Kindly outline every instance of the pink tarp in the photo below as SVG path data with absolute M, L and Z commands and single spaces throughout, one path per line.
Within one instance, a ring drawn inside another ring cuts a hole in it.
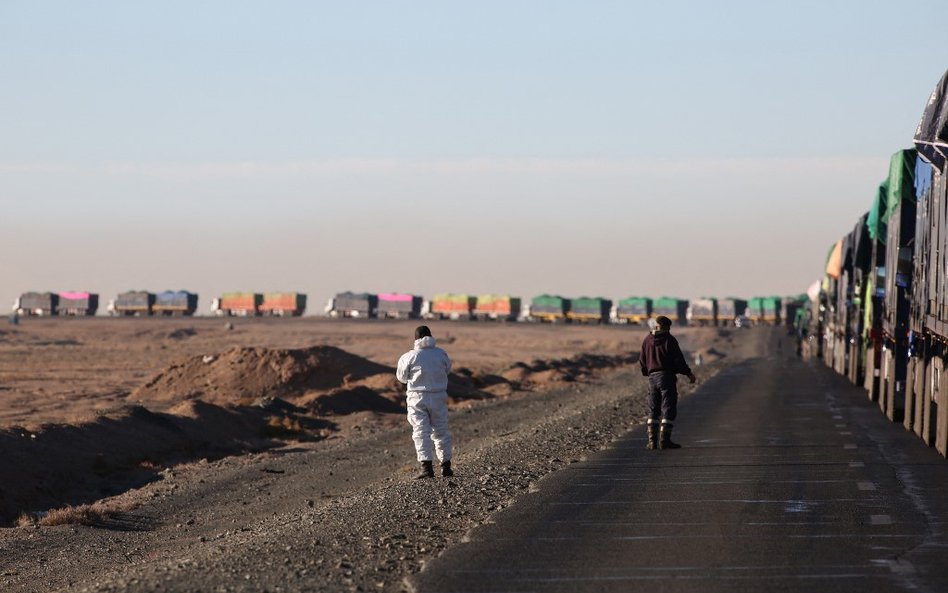
M 89 292 L 60 292 L 58 296 L 62 299 L 75 300 L 82 300 L 89 299 L 91 295 Z
M 409 294 L 395 293 L 381 293 L 378 295 L 379 301 L 409 302 L 413 300 L 414 296 Z

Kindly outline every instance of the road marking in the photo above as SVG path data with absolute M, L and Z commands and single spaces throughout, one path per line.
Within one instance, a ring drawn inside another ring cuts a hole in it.
M 852 432 L 848 431 L 841 431 L 838 433 L 842 436 L 848 436 L 852 435 Z
M 892 519 L 889 515 L 882 514 L 878 515 L 870 515 L 870 524 L 875 525 L 890 525 L 894 523 Z
M 834 425 L 837 428 L 846 428 L 847 425 L 844 423 L 839 423 Z
M 856 444 L 845 444 L 843 448 L 847 450 L 853 450 L 858 448 Z
M 850 462 L 849 465 L 850 468 L 860 468 L 865 467 L 865 463 L 863 462 Z
M 859 490 L 864 491 L 876 491 L 876 485 L 871 482 L 858 482 L 857 486 Z

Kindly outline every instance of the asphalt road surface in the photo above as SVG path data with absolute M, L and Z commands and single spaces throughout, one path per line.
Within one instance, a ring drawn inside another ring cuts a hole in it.
M 675 438 L 684 448 L 670 451 L 645 451 L 644 429 L 635 431 L 612 448 L 541 481 L 536 491 L 497 515 L 494 522 L 474 530 L 465 543 L 452 547 L 410 580 L 409 586 L 417 592 L 642 591 L 656 592 L 775 591 L 827 592 L 948 591 L 948 462 L 899 425 L 888 422 L 864 393 L 821 365 L 780 356 L 756 359 L 731 367 L 704 385 L 680 406 Z

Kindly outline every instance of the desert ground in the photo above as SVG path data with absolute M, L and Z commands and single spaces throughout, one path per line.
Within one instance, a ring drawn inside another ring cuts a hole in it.
M 398 356 L 411 347 L 414 322 L 316 319 L 31 319 L 0 329 L 0 562 L 0 587 L 5 591 L 402 591 L 409 575 L 559 467 L 579 461 L 642 424 L 645 384 L 637 369 L 637 352 L 646 330 L 637 327 L 457 322 L 429 322 L 435 336 L 455 361 L 449 389 L 456 445 L 454 478 L 414 481 L 415 462 L 401 387 L 392 375 Z M 792 356 L 792 343 L 780 329 L 676 328 L 674 332 L 696 365 L 699 384 L 729 364 L 766 353 Z

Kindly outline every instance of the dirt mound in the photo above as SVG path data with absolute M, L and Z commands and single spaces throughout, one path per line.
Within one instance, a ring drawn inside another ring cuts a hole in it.
M 387 398 L 381 395 L 377 391 L 365 386 L 358 386 L 353 388 L 335 390 L 327 394 L 321 394 L 307 401 L 300 402 L 319 416 L 345 415 L 363 411 L 369 411 L 385 413 L 399 413 L 404 412 L 405 408 L 393 399 Z
M 159 467 L 165 462 L 203 457 L 220 457 L 240 452 L 263 450 L 281 443 L 273 437 L 319 438 L 320 431 L 334 430 L 334 425 L 327 420 L 291 417 L 287 411 L 292 408 L 279 400 L 270 400 L 255 407 L 225 408 L 201 402 L 187 402 L 175 407 L 175 414 L 156 413 L 139 406 L 126 406 L 90 422 L 77 425 L 45 425 L 35 432 L 16 427 L 0 431 L 0 448 L 7 453 L 0 457 L 0 525 L 9 524 L 22 512 L 87 502 L 156 480 Z
M 354 383 L 379 374 L 393 375 L 394 369 L 330 346 L 317 346 L 303 349 L 274 349 L 238 347 L 217 355 L 196 356 L 170 366 L 131 394 L 129 400 L 149 404 L 171 403 L 194 399 L 219 404 L 246 404 L 261 398 L 280 398 L 292 400 L 304 394 L 350 387 Z

